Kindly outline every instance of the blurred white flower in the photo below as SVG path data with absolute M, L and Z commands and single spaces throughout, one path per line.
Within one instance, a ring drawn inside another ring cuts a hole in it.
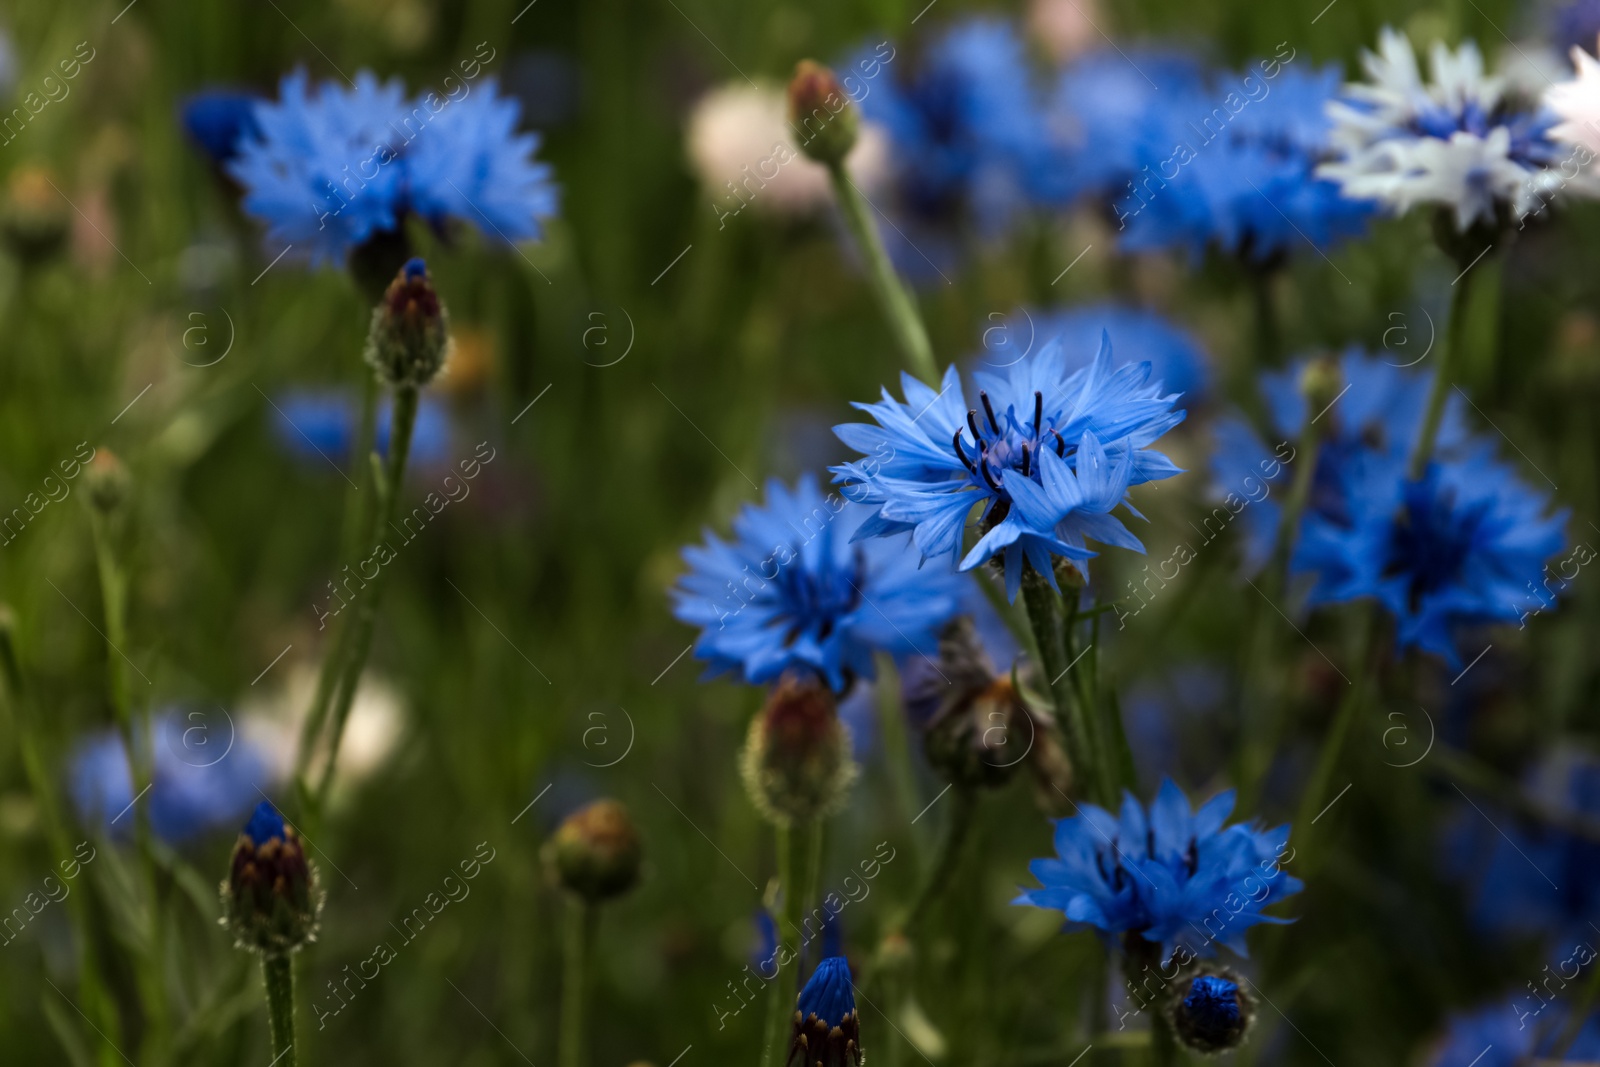
M 404 733 L 405 711 L 399 691 L 388 682 L 367 672 L 358 685 L 339 750 L 333 786 L 336 793 L 362 782 L 383 766 L 394 753 Z M 290 669 L 287 682 L 277 691 L 246 702 L 241 709 L 241 734 L 257 745 L 269 763 L 277 781 L 285 781 L 291 775 L 301 730 L 316 688 L 318 673 L 316 667 L 303 663 Z M 319 774 L 326 752 L 319 752 L 312 765 L 313 775 Z
M 1580 48 L 1574 48 L 1571 53 L 1576 69 L 1576 78 L 1550 87 L 1545 96 L 1545 103 L 1562 121 L 1550 131 L 1552 136 L 1563 141 L 1586 148 L 1592 153 L 1600 154 L 1600 62 Z
M 1028 24 L 1030 31 L 1055 61 L 1063 62 L 1097 45 L 1102 38 L 1096 25 L 1100 14 L 1095 0 L 1032 0 L 1029 7 Z
M 1404 34 L 1385 27 L 1376 53 L 1364 51 L 1361 62 L 1369 80 L 1347 85 L 1343 99 L 1330 102 L 1327 112 L 1335 124 L 1329 140 L 1339 157 L 1319 167 L 1318 175 L 1341 183 L 1347 196 L 1376 199 L 1398 215 L 1424 203 L 1450 208 L 1459 231 L 1479 221 L 1495 222 L 1503 206 L 1518 217 L 1542 209 L 1545 198 L 1563 186 L 1562 176 L 1551 168 L 1563 151 L 1548 135 L 1549 118 L 1518 93 L 1509 92 L 1506 77 L 1487 75 L 1479 48 L 1469 40 L 1453 51 L 1439 41 L 1430 50 L 1431 83 L 1423 80 L 1411 43 Z
M 832 200 L 826 168 L 799 153 L 787 119 L 787 103 L 782 89 L 733 83 L 710 91 L 696 104 L 689 118 L 686 137 L 689 159 L 719 214 L 740 212 L 746 205 L 781 215 L 807 215 Z M 879 128 L 863 122 L 856 145 L 845 162 L 855 182 L 869 191 L 880 186 L 887 171 L 886 139 Z

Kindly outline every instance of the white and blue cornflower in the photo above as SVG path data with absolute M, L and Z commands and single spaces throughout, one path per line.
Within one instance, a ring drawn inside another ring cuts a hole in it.
M 1056 339 L 999 374 L 975 373 L 976 399 L 970 402 L 955 367 L 948 368 L 939 391 L 903 373 L 904 403 L 884 391 L 877 404 L 854 403 L 877 424 L 851 423 L 834 427 L 839 439 L 866 458 L 831 468 L 848 496 L 876 512 L 856 534 L 857 539 L 910 531 L 923 560 L 946 555 L 967 571 L 998 555 L 1003 557 L 1008 597 L 1016 599 L 1024 560 L 1054 585 L 1052 555 L 1082 563 L 1093 556 L 1086 539 L 1143 552 L 1142 544 L 1110 512 L 1127 501 L 1128 487 L 1181 473 L 1166 455 L 1147 447 L 1183 420 L 1186 412 L 1173 406 L 1179 397 L 1153 381 L 1149 362 L 1113 365 L 1110 337 L 1102 333 L 1097 357 L 1087 366 L 1069 373 L 1062 343 Z M 961 558 L 968 517 L 979 508 L 980 540 Z
M 556 197 L 548 166 L 532 161 L 538 138 L 515 132 L 519 105 L 497 94 L 492 78 L 460 99 L 444 99 L 432 93 L 409 99 L 399 78 L 381 82 L 370 71 L 360 71 L 350 87 L 331 80 L 314 85 L 302 69 L 283 78 L 278 101 L 263 101 L 253 112 L 259 134 L 242 139 L 226 171 L 245 188 L 244 209 L 267 224 L 269 242 L 290 246 L 313 263 L 343 263 L 350 251 L 379 236 L 397 234 L 412 214 L 439 228 L 452 219 L 472 224 L 491 239 L 509 242 L 540 236 L 540 220 L 555 213 Z
M 1224 826 L 1235 802 L 1232 790 L 1216 795 L 1194 812 L 1181 788 L 1166 778 L 1149 809 L 1125 792 L 1119 819 L 1096 805 L 1082 803 L 1079 815 L 1055 821 L 1055 858 L 1033 860 L 1028 867 L 1042 887 L 1022 892 L 1013 903 L 1063 911 L 1068 931 L 1092 929 L 1109 939 L 1133 934 L 1161 947 L 1163 963 L 1183 944 L 1191 956 L 1213 956 L 1217 943 L 1246 956 L 1245 932 L 1255 925 L 1291 921 L 1263 914 L 1263 909 L 1301 890 L 1302 882 L 1281 869 L 1290 829 L 1287 824 L 1265 831 L 1253 823 Z
M 764 506 L 746 505 L 733 522 L 734 541 L 725 542 L 707 530 L 705 544 L 683 549 L 690 568 L 674 591 L 674 614 L 679 620 L 703 630 L 694 645 L 696 657 L 708 661 L 712 674 L 731 673 L 750 683 L 769 682 L 789 672 L 819 676 L 838 694 L 856 677 L 873 677 L 873 653 L 937 656 L 939 629 L 960 610 L 960 582 L 943 570 L 922 571 L 904 539 L 857 542 L 853 537 L 871 517 L 871 510 L 835 494 L 823 494 L 815 478 L 807 474 L 792 491 L 776 480 L 769 482 Z
M 1419 205 L 1435 205 L 1449 212 L 1459 233 L 1477 224 L 1500 225 L 1538 210 L 1563 181 L 1553 166 L 1567 153 L 1550 135 L 1557 117 L 1512 89 L 1504 78 L 1486 75 L 1479 48 L 1469 40 L 1453 51 L 1436 41 L 1430 52 L 1432 81 L 1424 82 L 1408 37 L 1387 27 L 1381 33 L 1378 53 L 1364 52 L 1362 61 L 1369 81 L 1347 85 L 1344 99 L 1328 104 L 1338 158 L 1321 166 L 1317 174 L 1340 183 L 1348 197 L 1375 200 L 1396 215 Z

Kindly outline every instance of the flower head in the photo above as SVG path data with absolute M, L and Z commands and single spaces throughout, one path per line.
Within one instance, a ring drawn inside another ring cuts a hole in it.
M 683 622 L 703 628 L 694 651 L 715 673 L 732 672 L 751 684 L 771 681 L 788 671 L 815 672 L 836 692 L 843 692 L 853 676 L 873 677 L 872 653 L 880 650 L 899 656 L 934 653 L 939 627 L 958 610 L 959 584 L 942 570 L 919 571 L 916 557 L 891 541 L 855 542 L 852 536 L 872 520 L 871 511 L 836 494 L 825 495 L 808 474 L 791 491 L 775 480 L 769 483 L 765 506 L 747 505 L 733 522 L 734 542 L 725 542 L 707 531 L 705 544 L 683 550 L 690 569 L 674 592 L 674 614 Z
M 269 800 L 261 801 L 243 828 L 234 847 L 228 878 L 222 884 L 223 924 L 233 932 L 237 945 L 269 956 L 289 953 L 314 940 L 323 897 L 314 867 L 307 861 L 297 831 L 288 825 Z
M 1369 200 L 1347 196 L 1335 182 L 1316 176 L 1316 167 L 1332 156 L 1325 105 L 1338 93 L 1342 78 L 1337 66 L 1320 69 L 1284 66 L 1270 82 L 1254 71 L 1215 77 L 1200 92 L 1150 99 L 1151 116 L 1131 129 L 1136 139 L 1135 172 L 1114 206 L 1124 246 L 1133 250 L 1179 247 L 1197 258 L 1213 247 L 1252 263 L 1272 262 L 1308 242 L 1319 250 L 1363 231 L 1376 205 Z
M 410 101 L 399 79 L 381 82 L 369 71 L 360 71 L 350 87 L 330 80 L 313 86 L 303 69 L 283 78 L 278 101 L 261 102 L 253 112 L 260 135 L 243 139 L 226 170 L 245 188 L 244 208 L 267 223 L 269 242 L 298 246 L 312 263 L 343 262 L 351 251 L 379 235 L 397 233 L 409 213 L 439 226 L 448 218 L 469 222 L 492 239 L 508 242 L 539 236 L 539 220 L 555 212 L 555 193 L 547 166 L 531 161 L 538 137 L 515 133 L 519 105 L 498 95 L 492 78 L 463 98 L 442 101 L 434 94 Z
M 1065 912 L 1068 930 L 1093 928 L 1105 935 L 1133 934 L 1162 946 L 1164 961 L 1181 942 L 1196 956 L 1212 956 L 1217 941 L 1244 956 L 1246 930 L 1254 925 L 1289 921 L 1262 914 L 1262 909 L 1300 890 L 1302 883 L 1282 870 L 1280 860 L 1287 848 L 1288 825 L 1264 831 L 1249 823 L 1223 826 L 1235 803 L 1233 791 L 1218 794 L 1193 813 L 1181 789 L 1167 778 L 1148 811 L 1130 794 L 1125 794 L 1120 819 L 1095 805 L 1081 804 L 1081 815 L 1056 821 L 1055 846 L 1059 858 L 1034 860 L 1029 869 L 1043 886 L 1023 892 L 1014 902 Z
M 1089 365 L 1069 374 L 1062 342 L 1054 341 L 998 374 L 975 373 L 976 401 L 969 402 L 954 366 L 947 371 L 939 391 L 903 374 L 904 403 L 884 391 L 879 403 L 853 405 L 872 416 L 877 425 L 850 423 L 834 428 L 843 442 L 869 458 L 832 468 L 850 497 L 872 507 L 877 514 L 856 533 L 857 538 L 910 531 L 923 558 L 959 555 L 968 514 L 980 506 L 982 537 L 958 565 L 966 571 L 997 555 L 1003 557 L 1008 596 L 1015 600 L 1025 559 L 1054 585 L 1052 555 L 1081 563 L 1096 554 L 1084 543 L 1089 539 L 1141 551 L 1143 546 L 1110 512 L 1125 501 L 1130 486 L 1180 473 L 1166 456 L 1147 447 L 1185 417 L 1152 376 L 1149 362 L 1113 365 L 1109 335 L 1102 334 L 1098 355 Z
M 826 1067 L 860 1067 L 862 1060 L 858 1015 L 856 1011 L 853 985 L 848 961 L 842 955 L 822 959 L 797 998 L 792 1044 L 786 1063 L 792 1062 L 796 1053 L 800 1055 L 802 1067 L 819 1064 Z
M 1477 46 L 1469 40 L 1454 51 L 1437 41 L 1430 52 L 1431 81 L 1424 82 L 1408 37 L 1387 27 L 1381 34 L 1378 52 L 1362 55 L 1368 81 L 1347 86 L 1344 99 L 1328 104 L 1338 158 L 1319 167 L 1318 175 L 1340 182 L 1347 196 L 1377 201 L 1398 215 L 1420 204 L 1434 204 L 1451 212 L 1457 230 L 1463 233 L 1475 224 L 1494 225 L 1539 209 L 1543 196 L 1560 186 L 1560 175 L 1549 167 L 1564 154 L 1550 135 L 1556 117 L 1510 90 L 1504 79 L 1487 75 Z
M 1515 621 L 1543 605 L 1534 589 L 1543 577 L 1544 565 L 1564 544 L 1565 511 L 1550 514 L 1548 495 L 1525 486 L 1512 468 L 1495 460 L 1492 443 L 1479 443 L 1457 458 L 1435 459 L 1418 479 L 1409 478 L 1404 460 L 1385 456 L 1363 466 L 1340 496 L 1346 515 L 1307 514 L 1294 567 L 1318 574 L 1310 601 L 1321 604 L 1368 597 L 1378 600 L 1396 619 L 1399 646 L 1422 648 L 1458 666 L 1457 631 L 1466 626 Z
M 180 107 L 180 119 L 185 131 L 213 162 L 223 165 L 235 157 L 243 140 L 259 136 L 260 130 L 255 117 L 255 109 L 261 101 L 254 93 L 220 87 L 202 90 L 188 97 Z

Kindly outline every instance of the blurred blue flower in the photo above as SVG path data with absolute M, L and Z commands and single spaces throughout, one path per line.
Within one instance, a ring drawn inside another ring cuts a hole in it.
M 1194 813 L 1183 791 L 1168 778 L 1147 811 L 1132 794 L 1125 794 L 1120 819 L 1094 804 L 1080 804 L 1080 815 L 1055 821 L 1056 859 L 1033 860 L 1029 868 L 1042 887 L 1022 892 L 1013 903 L 1063 911 L 1067 930 L 1094 929 L 1106 937 L 1134 933 L 1162 946 L 1164 962 L 1181 943 L 1195 956 L 1213 956 L 1216 942 L 1246 956 L 1245 931 L 1256 924 L 1290 921 L 1262 914 L 1262 909 L 1301 890 L 1303 883 L 1283 871 L 1279 861 L 1287 849 L 1288 825 L 1262 831 L 1254 823 L 1223 826 L 1235 803 L 1232 790 L 1215 796 Z
M 1503 1003 L 1492 1003 L 1471 1012 L 1454 1014 L 1449 1020 L 1446 1032 L 1427 1061 L 1428 1067 L 1526 1067 L 1531 1063 L 1590 1063 L 1600 1058 L 1600 1019 L 1592 1015 L 1585 1021 L 1572 1044 L 1558 1060 L 1549 1058 L 1566 1022 L 1564 1014 L 1533 1021 L 1527 1019 L 1533 1008 L 1518 1008 L 1518 1001 L 1531 1002 L 1532 997 L 1520 996 Z
M 1407 369 L 1352 345 L 1337 359 L 1343 386 L 1335 402 L 1323 412 L 1310 411 L 1299 383 L 1311 362 L 1310 356 L 1297 359 L 1288 369 L 1267 371 L 1260 377 L 1270 434 L 1276 441 L 1270 446 L 1242 416 L 1224 416 L 1213 425 L 1214 447 L 1211 464 L 1214 494 L 1220 500 L 1231 494 L 1252 501 L 1236 515 L 1243 537 L 1242 554 L 1246 573 L 1255 573 L 1268 563 L 1281 523 L 1281 502 L 1270 495 L 1256 496 L 1263 483 L 1285 489 L 1291 480 L 1290 469 L 1310 419 L 1317 418 L 1320 443 L 1307 514 L 1338 524 L 1349 522 L 1348 487 L 1361 483 L 1363 470 L 1375 462 L 1404 461 L 1414 445 L 1424 416 L 1431 377 L 1426 371 Z M 1440 456 L 1458 455 L 1469 439 L 1461 396 L 1448 396 L 1435 449 Z M 1298 548 L 1291 567 L 1299 573 L 1311 569 Z
M 1159 123 L 1161 100 L 1196 100 L 1204 93 L 1204 74 L 1197 57 L 1176 49 L 1112 47 L 1080 55 L 1063 69 L 1049 99 L 1046 122 L 1058 139 L 1067 143 L 1080 186 L 1107 200 L 1141 168 L 1140 148 Z
M 250 92 L 219 87 L 202 90 L 186 98 L 180 106 L 180 117 L 184 130 L 215 164 L 225 164 L 237 156 L 241 140 L 257 138 L 261 133 L 253 112 L 262 99 Z
M 258 788 L 271 782 L 273 773 L 266 756 L 243 737 L 233 733 L 230 721 L 228 737 L 221 736 L 221 725 L 209 713 L 193 712 L 186 718 L 174 709 L 154 715 L 149 739 L 153 782 L 144 797 L 153 833 L 168 844 L 180 844 L 211 830 L 233 828 L 261 797 Z M 69 789 L 80 820 L 109 834 L 126 837 L 132 834 L 134 819 L 130 809 L 135 797 L 121 736 L 112 729 L 79 740 L 68 759 Z
M 506 242 L 541 238 L 541 220 L 556 214 L 558 200 L 550 166 L 533 160 L 541 139 L 536 133 L 516 134 L 521 104 L 513 97 L 498 96 L 496 79 L 489 77 L 476 91 L 450 105 L 405 154 L 411 209 L 438 227 L 449 217 L 461 218 Z
M 276 245 L 298 245 L 313 265 L 326 261 L 342 264 L 348 252 L 377 233 L 397 230 L 404 209 L 405 175 L 397 162 L 401 136 L 397 121 L 408 118 L 404 88 L 398 78 L 380 83 L 371 71 L 360 71 L 351 87 L 329 80 L 313 87 L 305 70 L 297 70 L 281 79 L 279 100 L 262 102 L 254 111 L 260 135 L 246 140 L 226 170 L 245 188 L 244 209 L 268 223 L 267 238 Z
M 1342 75 L 1337 66 L 1308 70 L 1285 65 L 1269 80 L 1258 70 L 1216 78 L 1197 111 L 1193 97 L 1162 98 L 1159 115 L 1143 127 L 1132 190 L 1113 205 L 1119 226 L 1126 225 L 1122 243 L 1130 250 L 1181 247 L 1198 259 L 1211 246 L 1257 264 L 1279 258 L 1308 242 L 1319 250 L 1363 231 L 1376 206 L 1372 201 L 1348 199 L 1335 182 L 1315 177 L 1314 169 L 1331 155 L 1325 104 L 1339 92 Z
M 971 18 L 950 26 L 931 42 L 916 69 L 905 78 L 880 77 L 857 98 L 864 117 L 886 129 L 890 143 L 891 187 L 885 208 L 894 223 L 886 237 L 889 250 L 901 267 L 915 278 L 927 275 L 929 264 L 919 249 L 930 246 L 935 264 L 952 258 L 946 246 L 958 242 L 963 228 L 974 228 L 984 237 L 998 236 L 1035 195 L 1062 200 L 1076 191 L 1074 172 L 1051 148 L 1039 99 L 1031 83 L 1023 42 L 1011 23 L 993 18 Z M 846 65 L 869 70 L 861 60 Z
M 944 570 L 919 571 L 917 558 L 903 542 L 880 540 L 857 543 L 852 536 L 870 517 L 870 511 L 835 494 L 824 495 L 813 476 L 806 475 L 791 492 L 776 480 L 769 482 L 764 506 L 746 505 L 733 522 L 734 542 L 725 542 L 707 530 L 705 545 L 686 547 L 683 554 L 690 568 L 674 591 L 674 614 L 680 621 L 703 629 L 694 646 L 696 657 L 708 661 L 713 674 L 729 672 L 752 684 L 770 681 L 791 670 L 815 671 L 837 692 L 843 692 L 852 678 L 874 676 L 873 653 L 937 655 L 937 632 L 959 607 L 958 580 Z
M 530 160 L 538 138 L 515 133 L 519 105 L 498 95 L 493 79 L 456 101 L 431 94 L 409 101 L 399 79 L 381 82 L 370 71 L 360 71 L 350 88 L 330 80 L 313 87 L 302 69 L 282 79 L 279 101 L 264 101 L 254 110 L 260 136 L 245 140 L 227 171 L 245 187 L 244 208 L 267 223 L 269 242 L 298 246 L 314 265 L 328 260 L 341 265 L 349 252 L 377 234 L 397 231 L 411 212 L 438 226 L 451 217 L 477 226 L 488 237 L 508 242 L 539 236 L 539 220 L 555 212 L 556 196 L 548 167 Z
M 279 398 L 272 427 L 279 444 L 288 454 L 316 468 L 325 469 L 327 461 L 339 462 L 348 457 L 358 432 L 359 412 L 355 398 L 346 391 L 298 389 Z M 451 438 L 450 418 L 445 403 L 435 396 L 424 395 L 419 404 L 410 447 L 410 462 L 419 467 L 448 461 Z M 392 405 L 385 403 L 379 407 L 375 429 L 375 445 L 380 455 L 386 455 L 392 419 Z
M 923 558 L 959 555 L 966 519 L 981 504 L 984 535 L 958 566 L 966 571 L 1001 553 L 1009 598 L 1016 599 L 1024 559 L 1054 584 L 1052 554 L 1082 563 L 1095 554 L 1085 545 L 1086 538 L 1142 552 L 1142 544 L 1109 512 L 1126 501 L 1128 487 L 1180 473 L 1165 455 L 1146 447 L 1182 420 L 1185 412 L 1173 408 L 1177 397 L 1151 384 L 1148 361 L 1113 367 L 1110 339 L 1104 333 L 1094 362 L 1069 374 L 1063 344 L 1058 339 L 1009 367 L 1005 375 L 976 372 L 977 404 L 967 403 L 956 368 L 948 368 L 939 392 L 903 373 L 903 404 L 884 390 L 880 403 L 853 405 L 872 416 L 877 425 L 850 423 L 835 427 L 840 440 L 868 458 L 831 468 L 851 499 L 871 506 L 875 513 L 857 534 L 858 538 L 910 531 Z
M 1209 390 L 1212 371 L 1200 341 L 1191 332 L 1157 312 L 1122 304 L 1107 302 L 1066 308 L 1032 309 L 1008 319 L 1005 328 L 1011 341 L 1026 335 L 1032 344 L 1060 338 L 1070 372 L 1088 366 L 1103 333 L 1114 337 L 1119 351 L 1151 364 L 1153 385 L 1180 395 L 1193 404 Z M 1009 356 L 1002 350 L 991 352 L 990 362 L 1006 365 Z
M 1514 469 L 1496 460 L 1492 442 L 1483 442 L 1457 458 L 1434 459 L 1419 480 L 1409 478 L 1404 457 L 1383 456 L 1357 472 L 1341 497 L 1349 514 L 1336 517 L 1323 512 L 1307 513 L 1293 561 L 1295 568 L 1318 574 L 1308 602 L 1316 605 L 1369 597 L 1377 599 L 1397 620 L 1397 644 L 1434 653 L 1456 667 L 1462 663 L 1455 640 L 1461 627 L 1519 620 L 1525 611 L 1542 609 L 1546 602 L 1534 592 L 1544 577 L 1545 565 L 1565 544 L 1566 510 L 1550 514 L 1550 496 L 1523 485 Z

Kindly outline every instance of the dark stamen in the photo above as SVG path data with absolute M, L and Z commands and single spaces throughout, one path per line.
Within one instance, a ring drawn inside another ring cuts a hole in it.
M 989 398 L 986 391 L 980 391 L 980 398 L 986 413 L 988 420 L 993 432 L 998 436 L 999 430 L 997 420 Z
M 1042 433 L 1042 392 L 1036 390 L 1035 395 L 1035 406 L 1033 422 L 1035 439 Z
M 1064 453 L 1066 449 L 1066 444 L 1063 438 L 1058 431 L 1053 429 L 1049 432 L 1056 438 L 1056 449 L 1058 456 L 1064 457 Z
M 977 470 L 973 463 L 965 454 L 960 438 L 960 429 L 958 427 L 954 435 L 952 444 L 956 454 L 965 466 L 971 473 L 976 474 Z
M 1021 468 L 1022 474 L 1026 477 L 1030 475 L 1030 456 L 1028 444 L 1021 445 Z
M 987 461 L 985 460 L 980 463 L 980 468 L 984 479 L 991 488 L 996 492 L 1001 492 L 1001 488 L 995 479 L 991 476 Z
M 982 435 L 980 434 L 976 420 L 976 409 L 969 409 L 967 417 L 967 424 L 975 440 L 975 444 L 981 452 L 983 441 Z

